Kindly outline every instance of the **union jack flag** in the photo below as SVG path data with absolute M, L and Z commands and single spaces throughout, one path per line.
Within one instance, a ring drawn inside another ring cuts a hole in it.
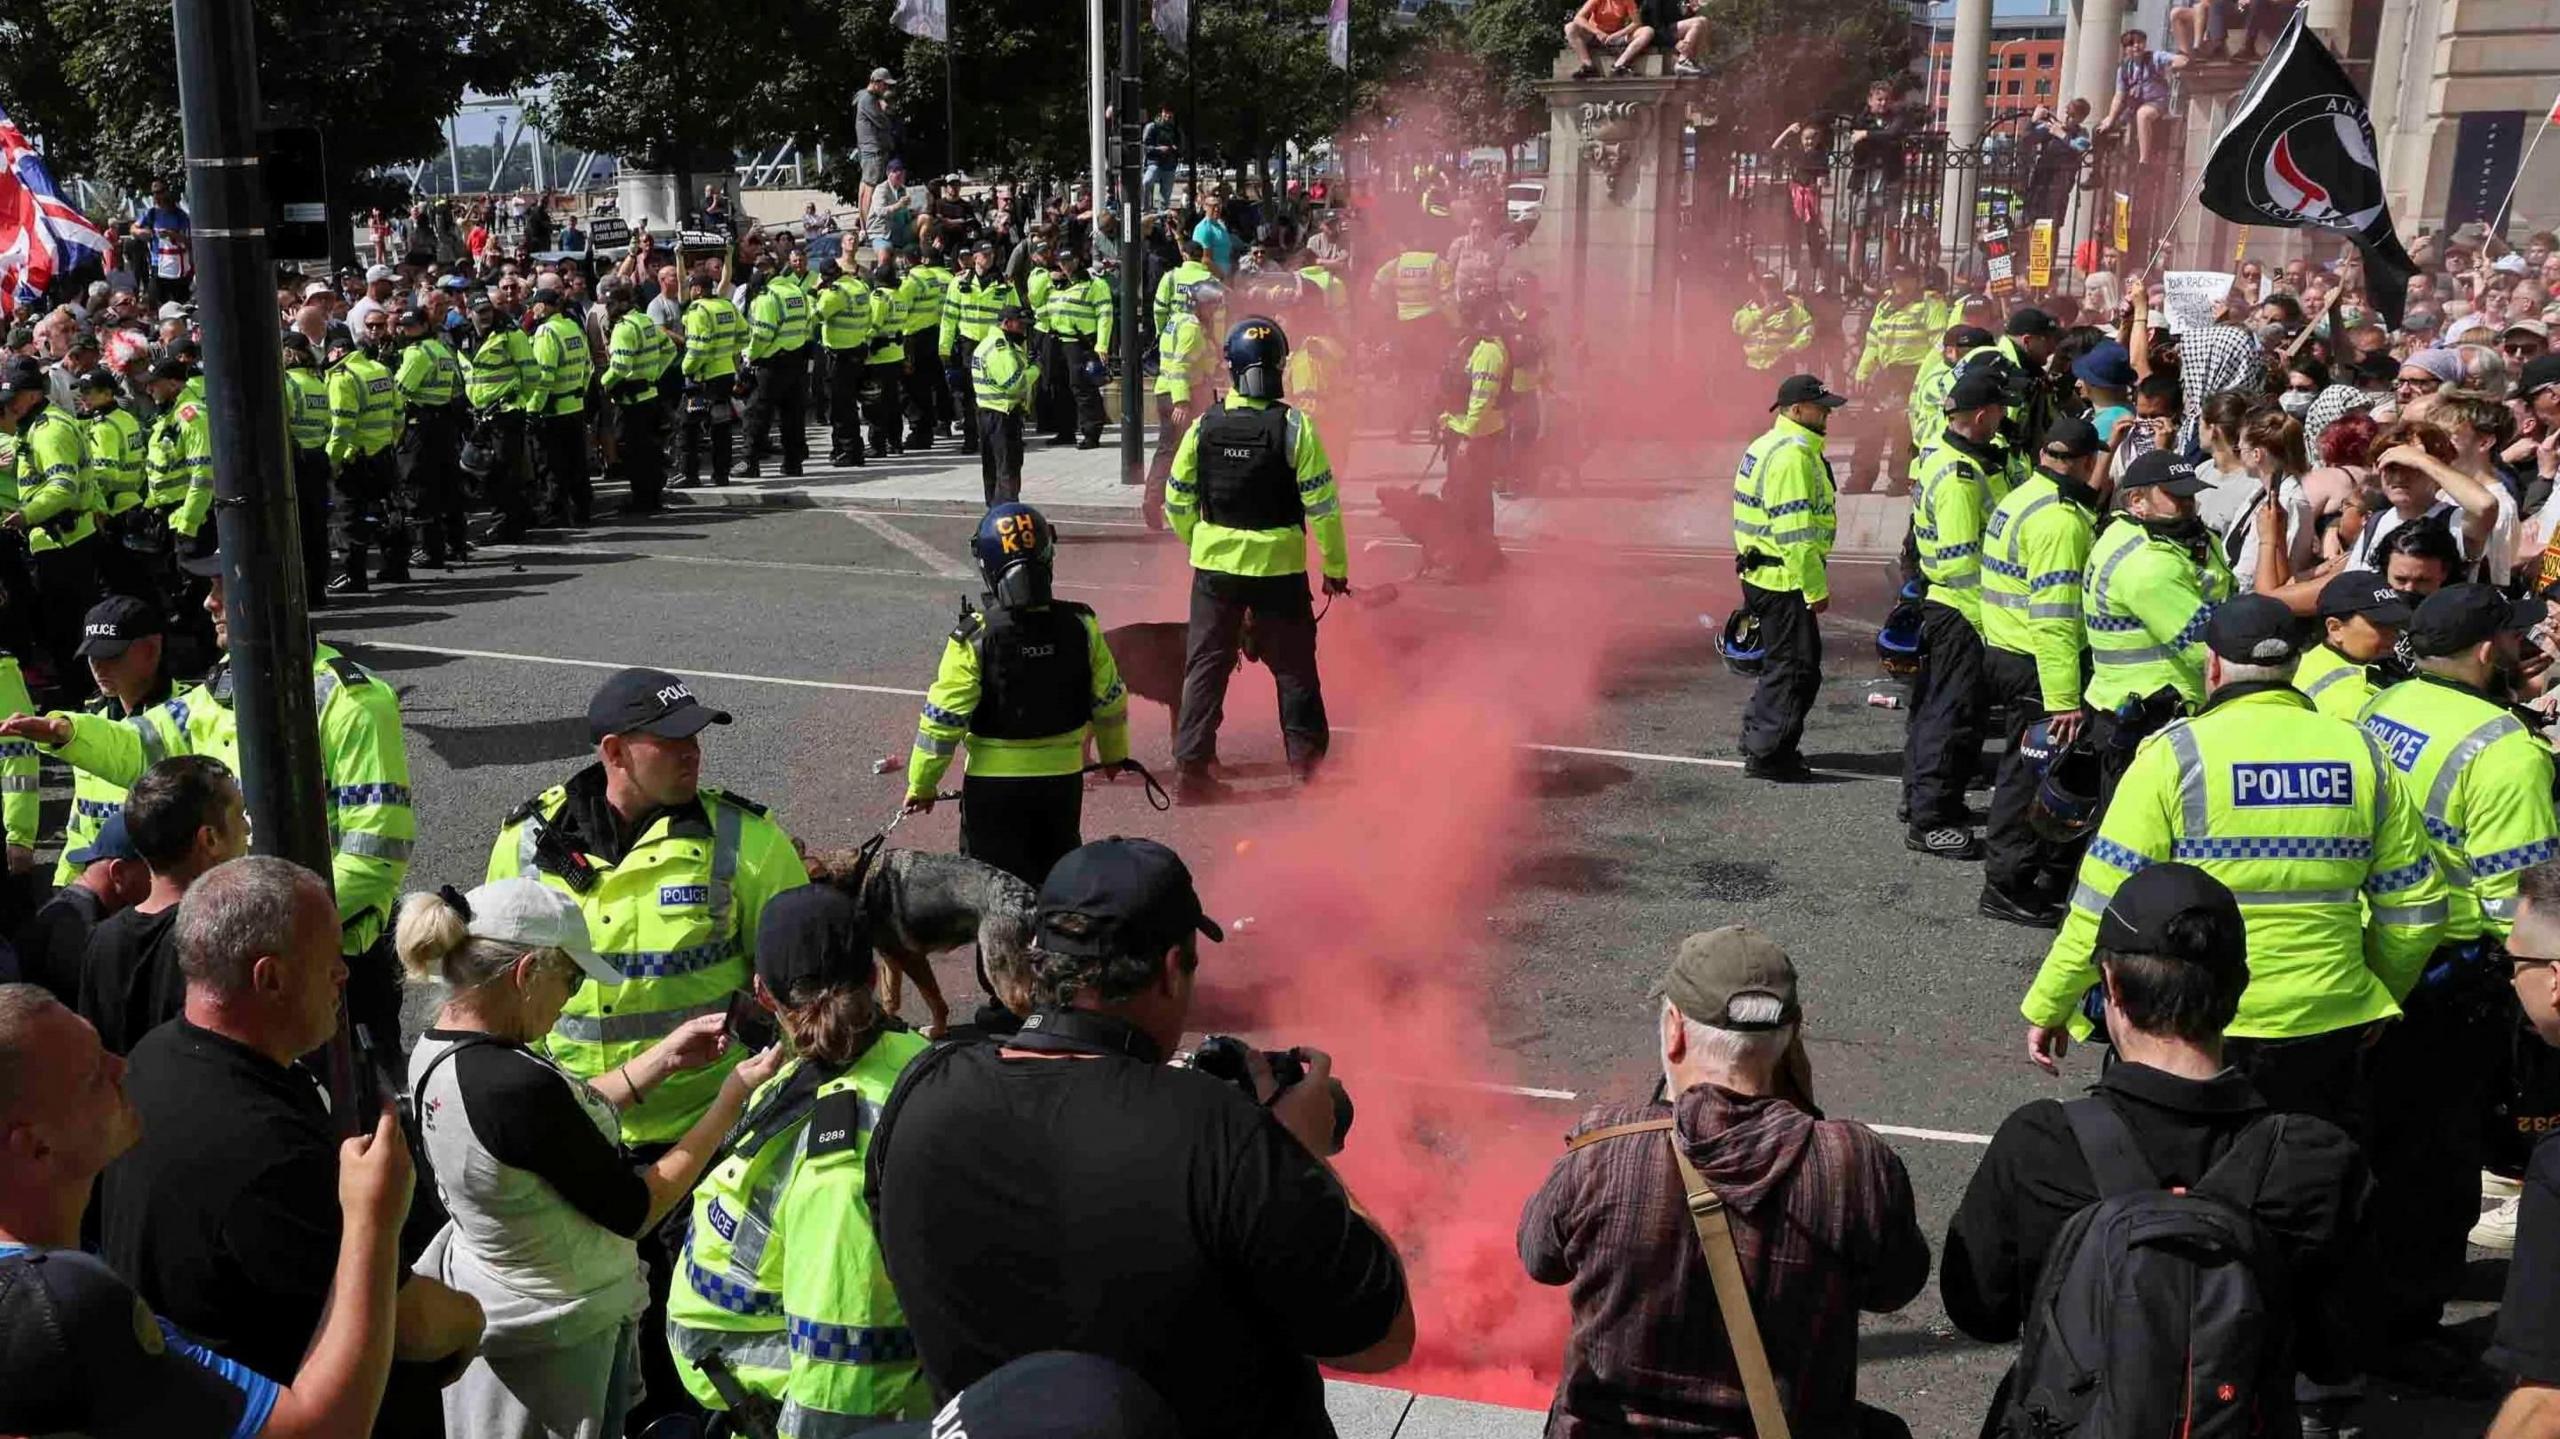
M 79 211 L 61 197 L 42 160 L 5 112 L 0 108 L 0 319 L 5 319 L 22 306 L 40 304 L 54 276 L 72 270 L 92 258 L 102 258 L 113 250 L 110 240 Z

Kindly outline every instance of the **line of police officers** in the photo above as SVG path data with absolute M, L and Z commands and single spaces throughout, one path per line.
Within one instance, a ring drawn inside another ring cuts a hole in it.
M 1920 458 L 1911 519 L 1917 578 L 1885 639 L 1917 652 L 1903 784 L 1910 849 L 1986 863 L 1982 914 L 2059 932 L 2022 1004 L 2030 1058 L 2052 1070 L 2072 1036 L 2092 1033 L 2097 921 L 2118 884 L 2142 866 L 2174 860 L 2203 867 L 2237 894 L 2250 931 L 2252 975 L 2225 1053 L 2275 1108 L 2331 1118 L 2360 1139 L 2377 1178 L 2364 1294 L 2368 1368 L 2467 1393 L 2489 1382 L 2471 1349 L 2440 1328 L 2479 1208 L 2488 1114 L 2516 1023 L 2502 954 L 2522 869 L 2560 854 L 2552 750 L 2516 697 L 2528 638 L 2550 607 L 2459 578 L 2450 545 L 2419 525 L 2389 547 L 2391 572 L 2342 571 L 2320 591 L 2316 637 L 2279 599 L 2242 593 L 2195 505 L 2207 482 L 2174 453 L 2153 451 L 2124 466 L 2084 418 L 2042 420 L 2030 449 L 2010 422 L 2044 365 L 2032 318 L 2000 345 L 1965 325 L 1948 330 L 1943 428 Z M 1823 441 L 1841 398 L 1802 374 L 1779 387 L 1776 425 L 1749 448 L 1735 476 L 1734 525 L 1743 602 L 1719 644 L 1729 661 L 1758 678 L 1741 730 L 1747 773 L 1785 783 L 1815 778 L 1795 749 L 1816 688 L 1836 497 Z M 1962 801 L 1993 714 L 2007 738 L 1981 843 Z

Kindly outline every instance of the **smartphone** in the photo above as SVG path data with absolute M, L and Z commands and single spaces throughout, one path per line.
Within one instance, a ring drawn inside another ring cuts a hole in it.
M 724 1030 L 730 1040 L 752 1053 L 769 1048 L 779 1040 L 778 1028 L 772 1016 L 765 1011 L 750 991 L 741 990 L 733 993 L 725 1015 Z

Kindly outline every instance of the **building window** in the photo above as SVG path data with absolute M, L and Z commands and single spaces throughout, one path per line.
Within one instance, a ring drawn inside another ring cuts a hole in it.
M 2041 95 L 2050 95 L 2052 91 L 2052 81 L 2040 79 L 2034 83 L 2034 93 Z
M 2005 93 L 2010 96 L 2018 96 L 2021 92 L 2021 81 L 2011 80 L 2006 83 Z
M 2057 62 L 2057 57 L 2050 53 L 2040 53 L 2036 58 L 2036 69 L 2054 69 Z
M 2013 53 L 2007 57 L 2006 62 L 2007 68 L 2017 69 L 2026 67 L 2026 58 L 2023 54 Z

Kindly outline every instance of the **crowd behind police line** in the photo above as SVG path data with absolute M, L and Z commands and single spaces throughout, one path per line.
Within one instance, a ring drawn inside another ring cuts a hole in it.
M 1876 313 L 1857 376 L 1918 362 L 1886 395 L 1910 395 L 1904 587 L 1876 642 L 1884 667 L 1910 682 L 1900 815 L 1912 851 L 1985 866 L 1981 914 L 2058 933 L 2024 1004 L 2030 1057 L 2051 1071 L 2073 1037 L 2104 1028 L 2092 947 L 2121 886 L 2155 866 L 2191 863 L 2235 892 L 2248 929 L 2248 974 L 2223 1051 L 2233 1070 L 2274 1108 L 2333 1121 L 2356 1140 L 2375 1180 L 2354 1306 L 2366 1369 L 2426 1387 L 2477 1394 L 2501 1387 L 2463 1336 L 2441 1327 L 2470 1243 L 2513 1249 L 2519 1200 L 2482 1215 L 2482 1190 L 2514 1196 L 2536 1116 L 2553 1108 L 2524 1018 L 2504 986 L 2522 874 L 2560 853 L 2551 761 L 2554 479 L 2560 463 L 2560 368 L 2531 288 L 2554 246 L 2539 234 L 2520 252 L 2459 241 L 2413 282 L 2400 329 L 2369 320 L 2353 260 L 2248 276 L 2208 321 L 2169 331 L 2139 283 L 2115 312 L 2069 327 L 2035 305 L 1997 312 L 1978 298 L 1945 299 L 1904 271 Z M 1837 490 L 1827 447 L 1852 401 L 1808 373 L 1776 386 L 1775 423 L 1738 465 L 1733 516 L 1742 601 L 1718 642 L 1728 662 L 1757 678 L 1741 731 L 1747 774 L 1779 783 L 1821 782 L 1798 748 L 1819 685 Z M 1758 372 L 1810 347 L 1801 309 L 1767 276 L 1760 306 L 1789 322 L 1735 325 Z M 2321 1423 L 2353 1422 L 2342 1391 L 2305 1388 Z M 1883 434 L 1858 441 L 1861 468 L 1880 467 Z M 2467 294 L 2454 327 L 2433 306 L 2441 293 Z

